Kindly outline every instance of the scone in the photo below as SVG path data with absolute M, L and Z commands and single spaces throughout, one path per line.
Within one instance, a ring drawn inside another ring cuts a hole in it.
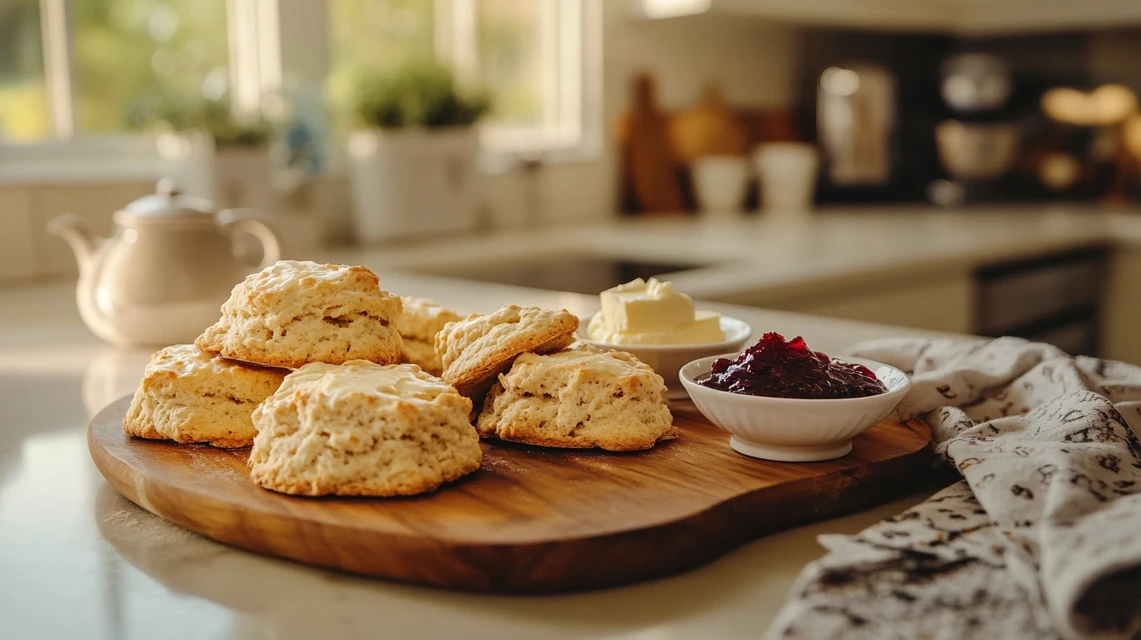
M 234 286 L 230 298 L 221 306 L 222 317 L 195 340 L 198 347 L 226 357 L 269 366 L 298 368 L 310 362 L 341 363 L 361 358 L 383 365 L 398 362 L 402 354 L 401 340 L 394 323 L 403 310 L 400 297 L 380 290 L 377 275 L 363 266 L 339 266 L 303 261 L 280 261 Z
M 573 342 L 579 319 L 565 310 L 556 311 L 515 305 L 509 305 L 489 315 L 474 314 L 461 321 L 448 324 L 435 338 L 435 352 L 440 358 L 443 369 L 441 376 L 444 381 L 454 386 L 461 394 L 471 398 L 481 397 L 499 374 L 509 369 L 517 356 L 528 352 L 543 354 L 558 351 Z
M 461 316 L 443 307 L 433 300 L 402 296 L 403 313 L 396 320 L 396 327 L 402 339 L 403 357 L 404 362 L 416 364 L 429 373 L 438 376 L 442 373 L 442 365 L 434 350 L 434 338 L 448 323 L 461 320 Z
M 548 355 L 524 354 L 518 357 L 510 371 L 501 375 L 490 391 L 477 421 L 477 428 L 481 436 L 547 447 L 588 448 L 622 451 L 650 449 L 657 441 L 676 438 L 677 431 L 666 403 L 666 388 L 662 378 L 648 366 L 627 352 L 607 351 L 583 345 Z
M 279 388 L 288 371 L 247 365 L 224 359 L 189 345 L 174 345 L 156 352 L 146 367 L 142 381 L 134 396 L 123 424 L 126 433 L 143 438 L 172 440 L 182 443 L 208 443 L 218 447 L 233 448 L 251 445 L 256 432 L 250 417 L 256 407 Z
M 249 460 L 252 480 L 262 487 L 283 493 L 314 496 L 329 495 L 384 496 L 409 495 L 427 492 L 478 469 L 483 458 L 478 436 L 467 419 L 472 402 L 413 364 L 380 366 L 366 361 L 352 361 L 342 365 L 311 363 L 289 374 L 279 390 L 255 411 L 252 419 L 258 431 Z

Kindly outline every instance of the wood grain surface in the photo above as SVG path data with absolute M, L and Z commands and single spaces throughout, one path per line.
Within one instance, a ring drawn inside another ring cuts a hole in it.
M 578 590 L 639 581 L 691 569 L 765 533 L 865 508 L 898 496 L 931 468 L 930 434 L 923 422 L 881 423 L 855 440 L 852 453 L 838 460 L 809 463 L 774 463 L 748 458 L 729 449 L 728 435 L 707 422 L 688 400 L 670 403 L 681 436 L 640 454 L 573 451 L 485 443 L 482 469 L 431 494 L 409 498 L 386 499 L 290 497 L 259 488 L 247 478 L 248 449 L 228 450 L 130 438 L 120 427 L 130 401 L 129 395 L 110 405 L 92 419 L 87 437 L 95 465 L 117 491 L 148 511 L 195 532 L 244 549 L 316 565 L 390 579 L 472 591 L 530 593 Z

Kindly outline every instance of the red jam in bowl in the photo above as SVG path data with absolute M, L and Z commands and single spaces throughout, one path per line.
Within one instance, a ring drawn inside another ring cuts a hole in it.
M 888 390 L 871 370 L 859 364 L 841 362 L 822 353 L 811 351 L 800 336 L 788 342 L 780 333 L 769 332 L 734 360 L 722 358 L 713 362 L 711 374 L 697 382 L 706 387 L 739 394 L 784 398 L 819 399 L 856 398 L 884 394 Z

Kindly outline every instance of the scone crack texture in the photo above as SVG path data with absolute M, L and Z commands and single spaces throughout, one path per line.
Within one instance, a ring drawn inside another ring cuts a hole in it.
M 462 321 L 450 323 L 435 337 L 435 352 L 440 359 L 443 369 L 441 376 L 445 382 L 454 385 L 461 394 L 472 398 L 481 397 L 499 374 L 508 370 L 519 355 L 526 353 L 544 354 L 556 352 L 572 343 L 579 323 L 578 317 L 565 310 L 548 310 L 532 306 L 508 305 L 491 314 L 486 315 L 472 314 Z
M 230 448 L 249 446 L 256 434 L 251 415 L 258 405 L 277 390 L 289 371 L 237 363 L 201 350 L 193 345 L 174 345 L 160 350 L 152 355 L 123 422 L 125 432 L 136 437 L 152 439 L 166 439 L 181 443 L 207 443 L 217 447 Z
M 476 423 L 480 436 L 546 447 L 593 448 L 615 451 L 649 450 L 657 441 L 675 438 L 678 433 L 667 405 L 665 381 L 648 366 L 626 352 L 601 350 L 584 344 L 572 348 L 548 355 L 524 354 L 517 358 L 509 372 L 501 374 L 489 392 Z
M 449 323 L 462 320 L 460 315 L 444 307 L 434 300 L 407 296 L 401 296 L 403 310 L 396 322 L 396 327 L 402 338 L 403 362 L 416 364 L 429 373 L 438 376 L 442 373 L 442 364 L 434 349 L 435 336 Z
M 402 312 L 401 298 L 380 289 L 378 276 L 365 267 L 323 264 L 306 261 L 280 261 L 237 284 L 221 308 L 222 317 L 195 340 L 197 346 L 225 357 L 263 365 L 295 369 L 311 362 L 337 364 L 359 359 L 385 364 L 399 362 L 402 352 L 401 338 L 394 324 Z
M 483 459 L 479 439 L 468 420 L 472 402 L 445 383 L 412 364 L 382 366 L 366 361 L 351 361 L 342 365 L 310 363 L 287 376 L 280 389 L 252 414 L 257 433 L 249 460 L 252 481 L 267 489 L 294 495 L 393 496 L 426 493 L 478 469 Z

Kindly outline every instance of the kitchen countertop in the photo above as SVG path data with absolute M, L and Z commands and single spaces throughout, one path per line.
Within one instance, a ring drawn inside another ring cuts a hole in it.
M 675 638 L 757 638 L 768 625 L 802 567 L 823 553 L 814 538 L 821 533 L 853 533 L 923 499 L 938 487 L 908 486 L 908 495 L 878 508 L 765 537 L 689 573 L 637 585 L 572 595 L 513 597 L 462 594 L 336 574 L 223 546 L 154 517 L 118 495 L 101 477 L 89 458 L 84 432 L 89 418 L 107 403 L 133 391 L 151 350 L 119 350 L 100 342 L 83 327 L 75 310 L 73 284 L 67 282 L 0 291 L 0 550 L 0 613 L 6 638 L 348 638 L 352 637 L 529 639 L 590 638 L 660 640 Z M 583 315 L 597 310 L 597 297 L 391 273 L 383 267 L 392 256 L 385 252 L 355 252 L 360 262 L 381 271 L 383 287 L 398 293 L 433 297 L 460 311 L 487 312 L 509 302 L 564 308 Z M 861 340 L 894 335 L 922 335 L 928 332 L 715 304 L 703 305 L 749 321 L 756 331 L 771 330 L 803 335 L 814 347 L 832 352 Z
M 1141 209 L 1134 206 L 1109 212 L 1090 205 L 1045 204 L 944 209 L 925 206 L 827 208 L 804 220 L 780 221 L 751 216 L 734 219 L 709 219 L 680 215 L 651 216 L 575 226 L 503 231 L 427 240 L 404 240 L 367 248 L 343 248 L 324 251 L 321 256 L 333 261 L 353 261 L 363 254 L 387 271 L 458 272 L 472 266 L 521 264 L 542 259 L 586 256 L 689 263 L 706 265 L 667 275 L 680 290 L 705 299 L 756 303 L 793 293 L 803 295 L 869 279 L 964 270 L 984 264 L 1085 247 L 1115 244 L 1141 245 Z

